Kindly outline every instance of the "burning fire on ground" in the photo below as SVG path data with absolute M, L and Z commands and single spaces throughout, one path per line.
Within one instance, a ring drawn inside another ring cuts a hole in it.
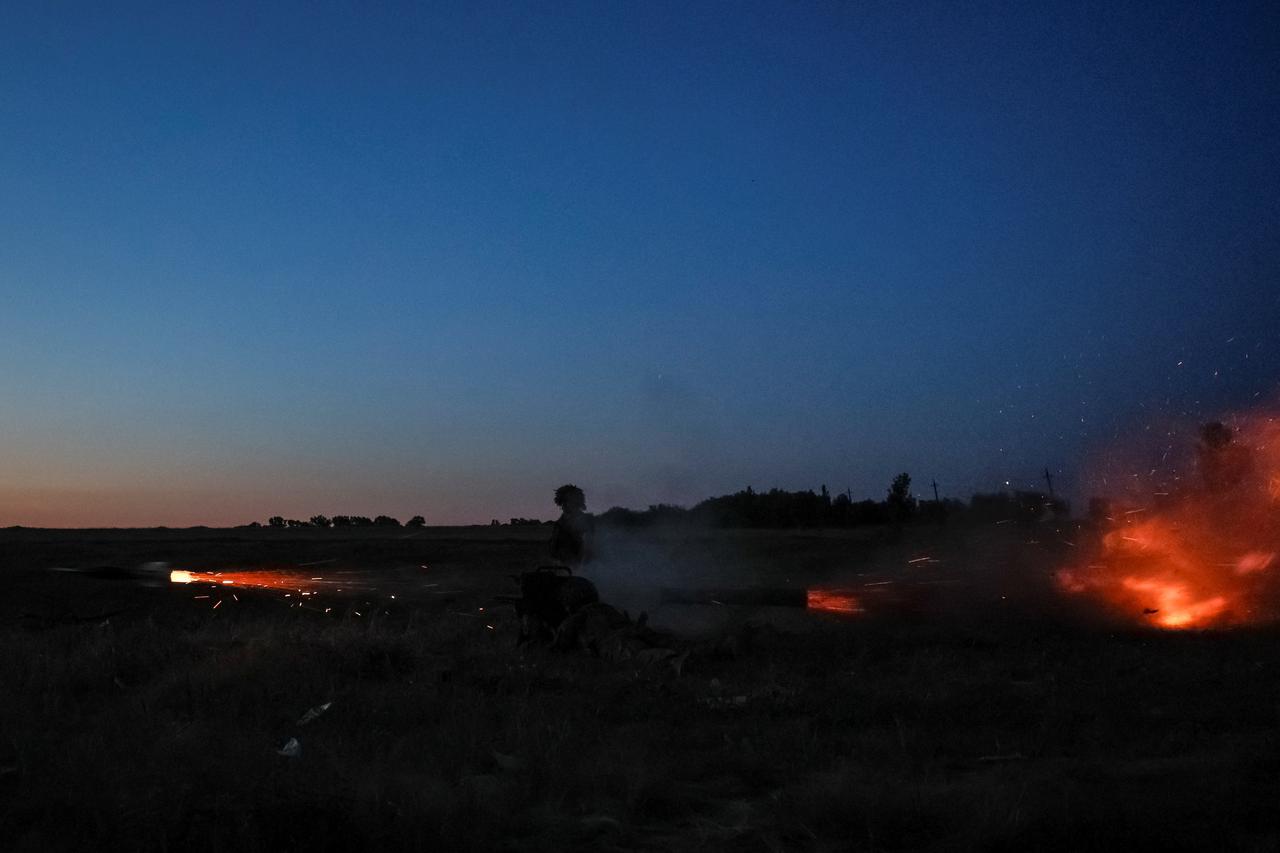
M 372 593 L 375 589 L 366 581 L 346 571 L 335 577 L 321 577 L 289 570 L 269 569 L 240 569 L 207 571 L 175 569 L 169 571 L 168 579 L 172 584 L 193 585 L 196 590 L 205 590 L 204 594 L 192 595 L 193 599 L 212 602 L 211 607 L 215 610 L 225 602 L 238 602 L 239 598 L 233 591 L 237 589 L 253 589 L 283 593 L 282 597 L 290 607 L 325 613 L 333 612 L 334 606 L 325 606 L 319 601 L 322 595 L 346 593 L 349 600 L 352 593 Z M 355 616 L 364 615 L 360 610 L 350 609 Z M 372 600 L 365 600 L 364 605 L 372 605 Z M 390 594 L 388 598 L 393 601 L 397 596 Z
M 832 589 L 816 589 L 812 588 L 807 590 L 807 609 L 828 612 L 847 614 L 856 614 L 864 611 L 858 598 L 846 590 Z
M 1163 493 L 1156 493 L 1150 505 L 1115 508 L 1106 515 L 1106 529 L 1095 552 L 1086 561 L 1058 572 L 1057 581 L 1066 592 L 1093 599 L 1117 616 L 1167 629 L 1188 629 L 1241 626 L 1280 619 L 1280 423 L 1274 417 L 1254 415 L 1237 419 L 1229 427 L 1219 423 L 1202 426 L 1195 450 L 1194 471 Z
M 169 576 L 170 582 L 182 584 L 201 583 L 228 586 L 286 590 L 301 593 L 308 587 L 323 582 L 321 578 L 286 572 L 265 570 L 247 570 L 215 571 L 171 570 Z

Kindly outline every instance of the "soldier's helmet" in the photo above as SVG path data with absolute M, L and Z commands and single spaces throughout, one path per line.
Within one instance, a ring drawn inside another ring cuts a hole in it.
M 585 495 L 582 489 L 573 484 L 565 484 L 555 490 L 555 504 L 567 512 L 585 511 L 586 507 Z

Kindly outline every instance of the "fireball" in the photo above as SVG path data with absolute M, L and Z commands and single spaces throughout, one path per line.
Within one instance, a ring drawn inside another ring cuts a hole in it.
M 1082 565 L 1068 567 L 1057 574 L 1058 585 L 1068 593 L 1086 597 L 1115 615 L 1168 629 L 1224 627 L 1262 623 L 1280 618 L 1280 585 L 1275 558 L 1280 547 L 1280 428 L 1273 417 L 1255 416 L 1237 419 L 1235 429 L 1216 423 L 1202 427 L 1195 457 L 1198 476 L 1187 478 L 1193 484 L 1156 507 L 1139 507 L 1110 515 L 1097 548 Z

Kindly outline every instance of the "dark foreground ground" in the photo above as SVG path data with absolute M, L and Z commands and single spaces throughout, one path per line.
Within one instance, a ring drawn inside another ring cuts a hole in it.
M 852 618 L 802 613 L 657 611 L 654 620 L 681 628 L 689 656 L 680 672 L 514 645 L 513 617 L 491 597 L 511 590 L 507 574 L 538 564 L 546 531 L 478 528 L 410 531 L 0 531 L 0 846 L 9 850 L 111 849 L 196 850 L 507 849 L 511 850 L 1280 849 L 1280 632 L 1170 634 L 1109 628 L 1064 610 L 1045 589 L 1044 574 L 1068 549 L 1044 530 L 916 531 L 904 534 L 675 533 L 614 541 L 606 585 L 642 599 L 647 566 L 659 582 L 836 583 L 864 591 L 869 612 Z M 45 571 L 49 566 L 132 565 L 149 559 L 195 569 L 272 567 L 322 578 L 319 594 L 188 585 L 147 586 Z M 327 712 L 302 725 L 304 711 L 328 702 Z M 291 737 L 301 744 L 294 758 L 277 753 Z

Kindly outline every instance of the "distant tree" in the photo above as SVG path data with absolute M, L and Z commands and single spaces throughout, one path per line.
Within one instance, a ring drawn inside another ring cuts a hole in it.
M 253 528 L 261 528 L 262 524 L 257 521 L 251 521 L 246 527 Z
M 619 506 L 614 506 L 599 515 L 599 520 L 601 524 L 614 527 L 633 527 L 642 526 L 646 521 L 643 513 Z
M 374 526 L 389 526 L 400 527 L 401 523 L 398 519 L 385 515 L 378 515 L 373 521 Z
M 887 502 L 890 516 L 896 521 L 905 521 L 914 513 L 916 503 L 910 492 L 911 479 L 908 473 L 902 472 L 894 478 L 888 490 Z
M 347 527 L 352 525 L 352 520 L 350 516 L 344 515 L 335 515 L 331 520 L 332 527 Z
M 867 499 L 852 503 L 850 510 L 852 526 L 883 524 L 890 520 L 886 503 Z
M 372 526 L 374 522 L 370 518 L 362 516 L 350 516 L 350 524 L 353 526 Z
M 1200 440 L 1202 445 L 1210 449 L 1218 450 L 1227 447 L 1234 439 L 1234 433 L 1232 429 L 1220 422 L 1210 422 L 1200 426 Z
M 310 524 L 315 527 L 324 528 L 332 527 L 332 520 L 323 515 L 316 515 L 310 518 Z
M 1254 464 L 1250 449 L 1245 445 L 1236 441 L 1235 431 L 1218 421 L 1202 425 L 1200 429 L 1200 440 L 1197 450 L 1197 462 L 1204 487 L 1210 492 L 1219 493 L 1232 489 L 1246 479 L 1252 471 Z
M 751 486 L 735 494 L 710 498 L 699 503 L 689 511 L 690 517 L 697 522 L 723 527 L 774 528 L 818 527 L 837 522 L 838 513 L 833 511 L 829 491 L 824 495 L 808 490 L 791 492 L 773 487 L 766 492 L 756 492 Z
M 274 516 L 268 519 L 268 525 L 273 528 L 281 528 L 285 527 L 286 523 L 285 519 L 281 516 Z
M 425 527 L 425 520 L 423 516 L 419 515 L 415 515 L 407 522 L 405 526 L 410 527 Z
M 298 528 L 311 526 L 308 522 L 296 519 L 288 519 L 285 523 L 288 528 Z

